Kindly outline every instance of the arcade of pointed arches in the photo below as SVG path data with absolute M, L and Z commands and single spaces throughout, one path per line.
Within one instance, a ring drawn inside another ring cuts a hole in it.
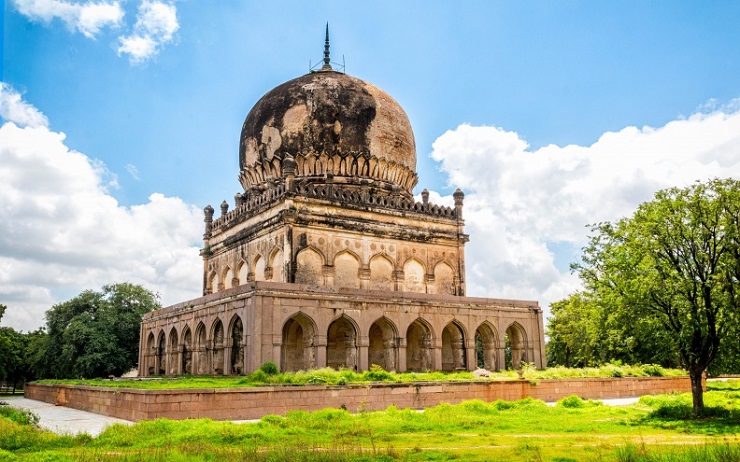
M 279 361 L 281 371 L 295 371 L 326 367 L 361 370 L 360 356 L 365 355 L 367 367 L 377 365 L 388 371 L 467 370 L 482 368 L 489 370 L 518 369 L 523 361 L 533 361 L 531 349 L 525 330 L 517 320 L 509 322 L 502 339 L 491 321 L 482 321 L 472 335 L 459 320 L 452 318 L 438 333 L 427 320 L 419 317 L 400 330 L 392 320 L 384 316 L 376 319 L 365 332 L 351 316 L 343 314 L 331 320 L 326 328 L 320 328 L 311 316 L 301 311 L 287 318 L 283 324 Z M 188 323 L 180 331 L 174 326 L 149 332 L 146 340 L 146 375 L 237 375 L 245 372 L 245 330 L 241 317 L 235 313 L 227 323 L 218 317 L 208 326 L 202 321 L 198 321 L 193 331 Z
M 294 283 L 353 288 L 365 288 L 373 290 L 387 290 L 437 294 L 448 294 L 455 295 L 457 283 L 455 265 L 447 260 L 439 260 L 428 267 L 416 257 L 410 257 L 400 266 L 395 265 L 392 258 L 383 252 L 374 254 L 365 266 L 361 265 L 362 257 L 347 248 L 337 252 L 330 264 L 325 254 L 311 245 L 297 253 Z M 206 293 L 212 293 L 255 281 L 288 282 L 284 273 L 285 263 L 283 252 L 278 248 L 273 248 L 266 257 L 259 253 L 249 261 L 241 259 L 233 270 L 229 264 L 220 269 L 213 269 L 209 272 L 206 283 Z

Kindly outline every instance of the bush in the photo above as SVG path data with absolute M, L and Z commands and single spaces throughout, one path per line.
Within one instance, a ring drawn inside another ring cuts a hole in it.
M 30 410 L 15 408 L 10 406 L 3 402 L 0 402 L 0 416 L 5 417 L 14 422 L 21 425 L 31 425 L 36 426 L 39 422 L 39 416 L 31 411 Z
M 267 381 L 268 379 L 268 375 L 265 371 L 260 368 L 249 375 L 249 381 L 252 382 L 263 383 Z
M 372 364 L 370 369 L 364 373 L 364 379 L 371 381 L 387 381 L 392 379 L 392 375 L 386 371 L 380 366 L 376 364 Z
M 665 371 L 661 366 L 654 364 L 646 364 L 641 366 L 641 369 L 649 376 L 661 377 L 665 375 Z
M 586 406 L 586 404 L 583 399 L 576 395 L 571 395 L 561 399 L 557 401 L 557 405 L 562 407 L 569 408 L 582 408 Z
M 276 364 L 273 362 L 269 361 L 264 363 L 260 366 L 260 370 L 262 371 L 269 376 L 273 376 L 278 374 L 278 368 Z

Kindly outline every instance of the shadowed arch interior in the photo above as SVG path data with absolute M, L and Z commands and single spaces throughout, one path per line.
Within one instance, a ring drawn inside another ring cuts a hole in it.
M 523 327 L 518 322 L 514 322 L 506 329 L 505 336 L 505 348 L 507 351 L 506 365 L 507 369 L 520 369 L 522 361 L 527 361 L 527 344 L 526 333 Z
M 388 371 L 395 371 L 397 368 L 398 342 L 395 325 L 384 316 L 373 323 L 369 330 L 368 365 L 377 365 Z
M 315 367 L 315 347 L 314 343 L 315 331 L 313 320 L 304 314 L 299 313 L 287 320 L 283 326 L 282 335 L 281 362 L 281 371 L 292 371 L 307 370 Z
M 442 371 L 455 371 L 467 369 L 467 363 L 464 333 L 462 329 L 456 322 L 452 321 L 445 328 L 442 333 Z
M 166 372 L 170 375 L 174 375 L 178 374 L 178 357 L 179 353 L 178 342 L 178 334 L 176 329 L 172 328 L 170 332 L 169 339 L 169 356 L 168 361 Z
M 192 338 L 192 334 L 190 328 L 186 326 L 184 330 L 182 344 L 182 374 L 192 374 L 193 371 L 192 366 L 193 355 Z
M 206 338 L 206 329 L 204 324 L 201 321 L 196 328 L 196 339 L 194 361 L 194 369 L 199 375 L 203 375 L 209 372 L 208 369 L 208 362 L 206 354 L 207 341 Z
M 476 355 L 477 367 L 491 371 L 498 370 L 498 366 L 496 362 L 496 345 L 497 343 L 495 330 L 488 322 L 484 322 L 477 328 L 475 335 Z
M 146 371 L 147 375 L 155 375 L 156 371 L 156 346 L 154 334 L 153 332 L 150 332 L 147 338 L 146 351 L 146 356 L 147 364 Z
M 243 326 L 240 316 L 236 316 L 232 321 L 230 330 L 231 344 L 231 356 L 230 358 L 231 374 L 241 374 L 244 370 L 244 358 L 243 337 L 244 333 Z
M 166 349 L 166 342 L 164 332 L 160 332 L 157 348 L 156 365 L 157 363 L 157 375 L 164 375 L 166 372 L 166 359 L 165 355 Z
M 336 369 L 344 368 L 352 370 L 357 370 L 357 352 L 357 331 L 354 325 L 347 316 L 342 316 L 330 323 L 327 334 L 327 366 Z
M 430 327 L 419 318 L 408 327 L 406 336 L 407 340 L 406 352 L 407 370 L 412 371 L 424 371 L 433 369 L 432 358 L 432 332 Z
M 220 320 L 216 320 L 213 326 L 212 332 L 213 332 L 212 362 L 213 368 L 213 374 L 220 375 L 224 374 L 224 335 L 224 329 L 223 324 Z

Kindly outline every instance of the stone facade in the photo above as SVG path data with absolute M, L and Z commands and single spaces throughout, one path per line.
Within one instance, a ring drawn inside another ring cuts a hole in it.
M 371 84 L 330 69 L 327 41 L 324 68 L 274 88 L 257 103 L 246 118 L 240 138 L 240 178 L 244 191 L 235 195 L 233 211 L 225 200 L 216 219 L 212 206 L 204 208 L 203 297 L 150 313 L 142 321 L 139 371 L 141 375 L 182 374 L 236 374 L 252 372 L 266 361 L 273 361 L 284 371 L 330 366 L 366 370 L 374 363 L 388 370 L 458 370 L 517 368 L 522 360 L 545 367 L 543 316 L 536 302 L 466 298 L 464 246 L 469 237 L 464 233 L 463 192 L 456 190 L 453 208 L 432 204 L 425 189 L 418 203 L 414 198 L 416 155 L 413 133 L 405 113 L 391 97 Z
M 480 365 L 492 371 L 505 367 L 506 337 L 511 351 L 511 367 L 517 368 L 521 360 L 543 367 L 542 316 L 535 302 L 501 300 L 444 295 L 311 286 L 287 283 L 253 282 L 153 312 L 147 315 L 142 325 L 142 346 L 140 354 L 140 375 L 181 374 L 236 374 L 253 371 L 266 361 L 273 361 L 286 371 L 326 367 L 366 370 L 374 363 L 388 370 L 408 371 L 437 370 L 472 370 Z

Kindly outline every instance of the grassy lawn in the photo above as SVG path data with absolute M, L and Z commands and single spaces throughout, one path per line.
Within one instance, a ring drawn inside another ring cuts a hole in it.
M 441 404 L 422 412 L 389 408 L 384 411 L 353 414 L 335 408 L 311 413 L 299 411 L 283 416 L 266 416 L 259 423 L 241 424 L 203 419 L 179 421 L 161 420 L 141 422 L 132 426 L 114 425 L 95 438 L 88 436 L 60 436 L 35 428 L 32 416 L 15 415 L 5 406 L 0 406 L 0 460 L 126 460 L 331 461 L 349 460 L 368 461 L 424 461 L 447 460 L 492 461 L 500 460 L 541 461 L 740 461 L 740 442 L 736 436 L 740 428 L 740 381 L 711 384 L 705 398 L 708 409 L 703 419 L 690 420 L 691 400 L 689 393 L 644 397 L 634 406 L 612 407 L 574 397 L 564 398 L 554 407 L 532 398 L 514 402 L 493 402 L 471 401 L 456 405 Z
M 475 377 L 473 373 L 468 371 L 451 373 L 435 372 L 404 373 L 388 372 L 375 367 L 368 371 L 360 373 L 349 370 L 336 371 L 330 368 L 290 373 L 279 373 L 274 369 L 264 366 L 252 374 L 241 376 L 194 376 L 158 377 L 144 380 L 108 379 L 68 380 L 43 380 L 39 383 L 86 385 L 127 388 L 154 389 L 208 388 L 232 388 L 274 385 L 304 385 L 308 384 L 335 385 L 376 382 L 398 383 L 487 380 L 517 380 L 521 377 L 514 371 L 493 372 L 487 378 Z M 522 370 L 524 380 L 536 380 L 570 378 L 663 376 L 682 376 L 687 374 L 684 370 L 667 369 L 654 365 L 607 365 L 596 368 L 568 368 L 560 367 L 541 370 L 525 365 Z

